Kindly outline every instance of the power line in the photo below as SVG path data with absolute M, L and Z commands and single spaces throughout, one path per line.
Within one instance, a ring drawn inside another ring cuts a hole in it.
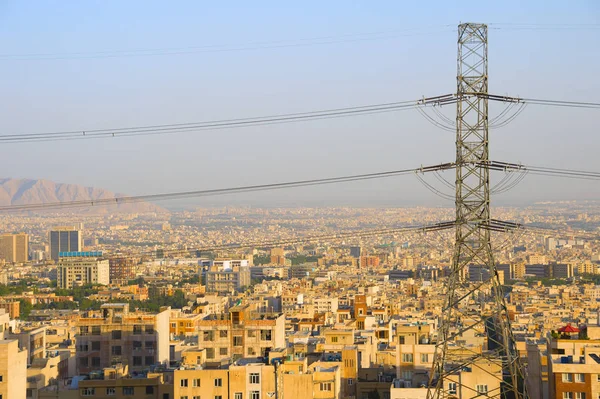
M 132 127 L 121 127 L 105 129 L 88 129 L 73 131 L 58 131 L 50 132 L 0 135 L 0 142 L 13 143 L 49 141 L 74 140 L 131 136 L 140 136 L 209 130 L 237 128 L 299 122 L 311 120 L 319 120 L 398 111 L 415 108 L 421 105 L 432 103 L 449 103 L 455 101 L 452 94 L 414 100 L 373 104 L 358 106 L 311 111 L 298 113 L 289 113 L 255 117 L 225 119 L 209 121 L 138 126 Z
M 271 124 L 290 123 L 311 120 L 317 120 L 396 111 L 415 108 L 419 100 L 405 101 L 321 110 L 298 113 L 289 113 L 255 117 L 226 119 L 200 122 L 195 122 L 172 124 L 149 125 L 132 127 L 122 127 L 107 129 L 91 129 L 75 131 L 61 131 L 37 133 L 0 135 L 0 142 L 12 143 L 84 139 L 162 134 L 230 128 L 238 128 Z
M 436 172 L 455 168 L 454 163 L 442 163 L 429 166 L 398 170 L 325 178 L 233 187 L 227 188 L 164 193 L 96 199 L 47 203 L 0 206 L 0 212 L 13 212 L 90 207 L 117 205 L 147 201 L 157 201 L 187 198 L 203 197 L 251 192 L 342 183 L 383 178 L 404 175 L 414 173 L 427 188 L 446 199 L 453 199 L 453 197 L 440 192 L 428 183 L 424 182 L 420 175 L 421 173 Z M 507 173 L 521 173 L 519 177 L 511 183 L 505 178 L 493 189 L 498 192 L 504 192 L 515 186 L 528 174 L 555 177 L 559 177 L 594 180 L 600 180 L 600 172 L 536 166 L 532 166 L 495 161 L 490 161 L 484 165 L 492 171 L 503 171 Z
M 18 205 L 0 206 L 0 212 L 13 212 L 70 208 L 92 207 L 97 206 L 116 205 L 146 201 L 155 201 L 196 197 L 202 197 L 231 194 L 262 191 L 291 188 L 332 184 L 383 178 L 404 175 L 411 173 L 432 171 L 448 169 L 454 167 L 450 163 L 407 169 L 327 178 L 294 181 L 288 182 L 243 186 L 219 189 L 201 190 L 132 196 L 74 201 Z
M 396 39 L 396 38 L 444 33 L 455 31 L 452 25 L 439 25 L 427 28 L 412 28 L 396 30 L 327 36 L 288 40 L 250 42 L 243 44 L 219 44 L 199 46 L 156 48 L 120 50 L 112 50 L 89 52 L 37 53 L 0 54 L 0 61 L 73 60 L 98 59 L 134 57 L 181 55 L 208 53 L 235 52 L 305 47 L 313 46 Z
M 540 105 L 551 106 L 565 107 L 578 108 L 583 108 L 600 109 L 600 103 L 596 102 L 570 101 L 560 100 L 546 99 L 528 98 L 494 95 L 490 94 L 484 96 L 484 97 L 494 101 L 507 102 L 520 103 Z

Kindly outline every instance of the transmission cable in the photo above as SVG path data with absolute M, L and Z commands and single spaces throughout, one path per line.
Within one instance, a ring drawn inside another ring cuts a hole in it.
M 0 142 L 16 143 L 38 141 L 51 141 L 69 139 L 88 139 L 102 137 L 114 137 L 174 133 L 199 130 L 210 130 L 228 128 L 236 128 L 272 124 L 289 123 L 310 120 L 317 120 L 370 114 L 374 113 L 389 112 L 415 108 L 419 100 L 406 101 L 376 104 L 306 112 L 281 114 L 267 116 L 218 120 L 202 122 L 196 122 L 173 124 L 151 125 L 122 128 L 81 130 L 75 131 L 63 131 L 35 133 L 0 135 Z
M 383 178 L 404 175 L 418 171 L 426 172 L 450 168 L 452 164 L 441 164 L 432 166 L 355 175 L 287 182 L 245 186 L 217 189 L 188 191 L 134 196 L 127 196 L 108 198 L 60 202 L 17 205 L 0 206 L 0 212 L 13 212 L 54 209 L 90 207 L 108 205 L 116 205 L 146 201 L 155 201 L 185 198 L 214 196 L 219 195 L 252 192 L 280 189 L 342 183 Z

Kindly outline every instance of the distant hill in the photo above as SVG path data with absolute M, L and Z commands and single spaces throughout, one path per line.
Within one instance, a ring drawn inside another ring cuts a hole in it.
M 123 194 L 116 194 L 103 189 L 86 187 L 79 185 L 58 183 L 41 179 L 20 179 L 0 178 L 0 206 L 64 202 L 94 200 L 119 197 Z M 52 208 L 47 212 L 80 212 L 92 214 L 102 214 L 119 212 L 126 213 L 169 212 L 163 208 L 147 202 L 128 203 L 106 206 L 106 205 L 81 208 Z M 40 212 L 36 210 L 32 212 Z

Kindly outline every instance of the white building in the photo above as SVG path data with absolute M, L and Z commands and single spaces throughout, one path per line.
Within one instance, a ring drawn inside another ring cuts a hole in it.
M 101 257 L 102 252 L 69 252 L 65 253 L 61 253 L 62 257 L 59 258 L 57 269 L 57 288 L 73 288 L 74 286 L 90 284 L 99 284 L 108 285 L 110 281 L 110 271 L 109 260 Z

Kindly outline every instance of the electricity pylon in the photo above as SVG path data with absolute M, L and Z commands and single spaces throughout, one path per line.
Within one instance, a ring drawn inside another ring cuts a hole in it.
M 509 317 L 491 246 L 491 231 L 497 230 L 503 222 L 492 220 L 490 214 L 490 181 L 488 127 L 488 94 L 487 25 L 466 23 L 458 26 L 458 50 L 456 136 L 456 168 L 455 201 L 456 208 L 455 243 L 453 259 L 445 290 L 446 301 L 442 311 L 428 393 L 428 399 L 468 397 L 524 399 L 522 372 L 510 325 Z M 472 380 L 467 383 L 463 374 L 471 371 L 478 371 L 486 375 L 488 381 L 477 384 Z M 471 268 L 478 273 L 469 274 Z

